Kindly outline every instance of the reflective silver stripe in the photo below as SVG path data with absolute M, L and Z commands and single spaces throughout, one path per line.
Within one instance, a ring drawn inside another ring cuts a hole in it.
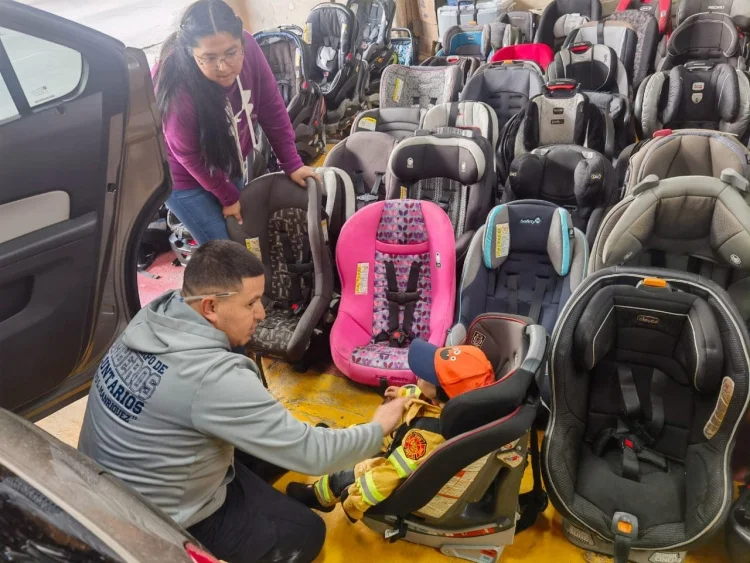
M 365 475 L 362 475 L 359 479 L 359 485 L 362 492 L 362 495 L 365 501 L 372 506 L 378 505 L 378 502 L 373 495 L 368 486 L 366 482 Z
M 409 476 L 414 470 L 409 466 L 407 461 L 403 457 L 397 449 L 389 456 L 388 461 L 393 465 L 400 477 L 404 478 Z

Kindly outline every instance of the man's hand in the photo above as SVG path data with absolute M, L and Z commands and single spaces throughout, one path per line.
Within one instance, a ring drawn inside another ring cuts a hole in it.
M 243 224 L 241 212 L 241 208 L 239 200 L 237 202 L 231 205 L 222 208 L 222 212 L 225 218 L 234 217 L 241 226 Z
M 400 423 L 404 410 L 409 399 L 403 398 L 395 398 L 389 402 L 378 407 L 373 416 L 372 421 L 380 424 L 383 430 L 384 437 L 391 434 Z
M 314 171 L 311 167 L 307 166 L 302 166 L 302 167 L 289 174 L 290 179 L 302 187 L 306 188 L 306 179 L 310 177 L 314 178 L 321 182 L 320 178 Z
M 389 386 L 386 390 L 384 394 L 386 401 L 389 401 L 398 397 L 398 394 L 400 387 L 396 386 Z

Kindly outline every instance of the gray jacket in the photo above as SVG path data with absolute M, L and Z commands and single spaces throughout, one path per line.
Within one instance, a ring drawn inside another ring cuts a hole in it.
M 227 484 L 234 478 L 233 457 L 235 448 L 287 469 L 314 476 L 350 467 L 362 460 L 378 454 L 384 434 L 379 424 L 370 423 L 341 430 L 316 428 L 300 421 L 270 395 L 260 382 L 255 363 L 248 358 L 231 352 L 227 337 L 181 300 L 177 291 L 162 296 L 139 312 L 104 358 L 93 381 L 78 448 L 146 497 L 185 528 L 209 516 L 224 503 Z

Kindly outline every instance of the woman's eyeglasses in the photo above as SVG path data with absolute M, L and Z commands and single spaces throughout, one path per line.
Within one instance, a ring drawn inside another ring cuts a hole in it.
M 221 56 L 210 55 L 201 57 L 202 56 L 194 55 L 199 65 L 206 67 L 214 67 L 218 70 L 225 63 L 229 66 L 234 66 L 241 60 L 244 55 L 244 50 L 240 49 L 225 54 Z

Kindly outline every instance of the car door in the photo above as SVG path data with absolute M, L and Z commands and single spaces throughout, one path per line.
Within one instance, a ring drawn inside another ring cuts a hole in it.
M 96 364 L 139 306 L 136 276 L 137 252 L 141 234 L 170 189 L 163 138 L 147 61 L 143 53 L 100 33 L 42 11 L 7 0 L 0 0 L 0 408 L 13 410 L 33 420 L 46 415 L 87 393 Z

